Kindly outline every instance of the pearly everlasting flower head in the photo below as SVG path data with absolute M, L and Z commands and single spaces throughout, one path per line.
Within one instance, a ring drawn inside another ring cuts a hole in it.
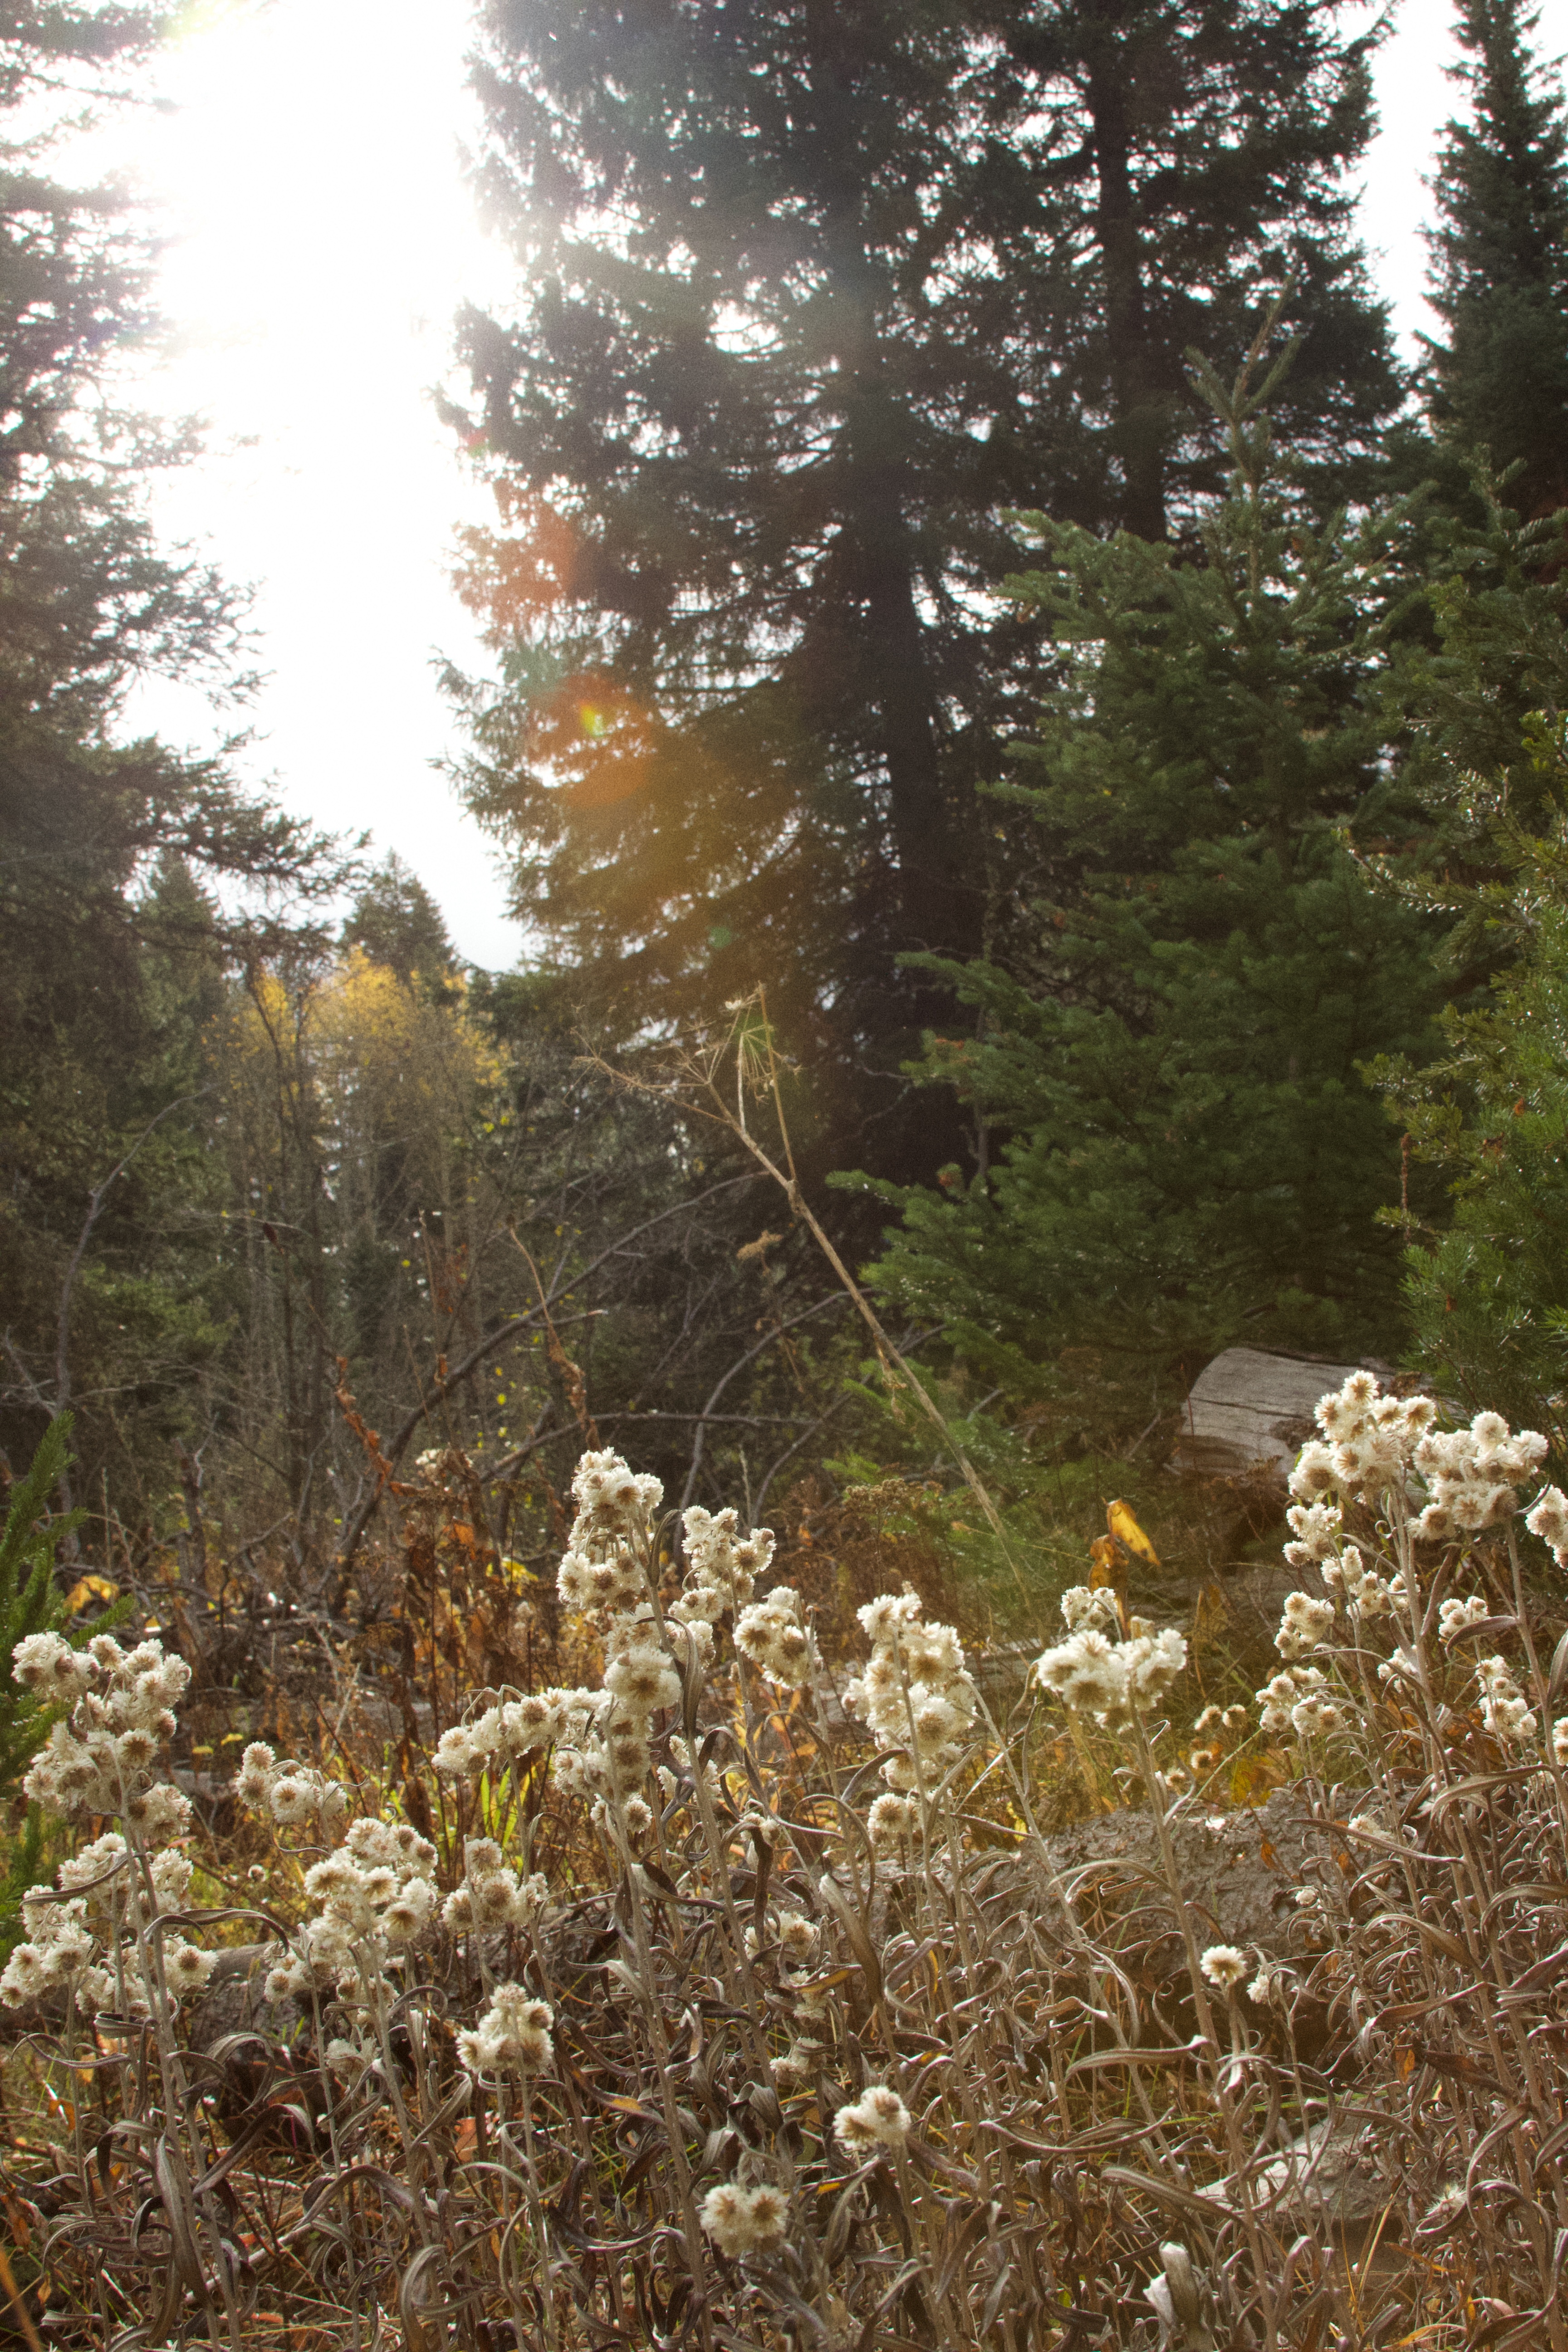
M 1158 1706 L 1187 1664 L 1185 1637 L 1171 1627 L 1157 1632 L 1143 1619 L 1132 1618 L 1126 1638 L 1111 1639 L 1111 1631 L 1121 1630 L 1113 1595 L 1077 1586 L 1062 1597 L 1062 1614 L 1069 1631 L 1068 1641 L 1044 1652 L 1033 1667 L 1034 1679 L 1076 1711 L 1092 1713 L 1100 1722 L 1118 1731 L 1130 1728 L 1134 1717 L 1145 1715 Z
M 315 1768 L 288 1758 L 280 1762 L 268 1744 L 255 1741 L 244 1749 L 235 1784 L 236 1792 L 247 1807 L 269 1818 L 277 1828 L 300 1832 L 317 1843 L 338 1835 L 348 1811 L 348 1792 Z
M 867 1825 L 873 1848 L 879 1851 L 903 1847 L 915 1833 L 918 1827 L 918 1809 L 910 1798 L 889 1791 L 875 1799 L 869 1810 Z
M 526 2076 L 546 2070 L 553 2062 L 552 2012 L 549 2005 L 513 1982 L 498 1985 L 475 2028 L 457 2036 L 459 2061 L 469 2074 L 492 2078 L 501 2074 Z
M 1344 1543 L 1337 1557 L 1321 1562 L 1321 1578 L 1329 1591 L 1343 1602 L 1348 1615 L 1354 1620 L 1369 1621 L 1389 1614 L 1395 1601 L 1405 1600 L 1404 1580 L 1398 1572 L 1389 1580 L 1367 1569 L 1358 1547 Z
M 1519 1508 L 1517 1487 L 1531 1478 L 1549 1448 L 1545 1438 L 1529 1430 L 1513 1435 L 1500 1415 L 1484 1411 L 1476 1415 L 1468 1430 L 1427 1433 L 1415 1450 L 1414 1467 L 1425 1485 L 1429 1500 L 1415 1523 L 1415 1535 L 1425 1540 L 1448 1541 L 1468 1533 L 1502 1523 Z
M 1439 1609 L 1439 1638 L 1445 1643 L 1450 1643 L 1469 1628 L 1484 1622 L 1491 1612 L 1484 1596 L 1477 1594 L 1463 1599 L 1450 1598 L 1442 1602 Z
M 908 2139 L 911 2123 L 909 2110 L 898 2094 L 888 2085 L 869 2084 L 858 2102 L 840 2107 L 835 2118 L 835 2134 L 850 2155 L 868 2155 L 879 2147 L 900 2148 Z
M 180 1914 L 186 1903 L 194 1867 L 186 1855 L 171 1848 L 154 1854 L 144 1872 L 122 1836 L 110 1832 L 60 1865 L 55 1890 L 34 1885 L 22 1902 L 26 1940 L 16 1947 L 0 1983 L 0 2000 L 17 2004 L 63 1990 L 72 1995 L 78 2012 L 88 2016 L 109 2011 L 140 2020 L 176 2006 L 180 1996 L 203 1989 L 216 1963 L 216 1954 L 205 1952 L 166 1926 L 151 1934 L 153 1923 Z
M 1120 1609 L 1115 1592 L 1108 1587 L 1095 1588 L 1074 1585 L 1063 1592 L 1060 1603 L 1061 1615 L 1069 1633 L 1093 1630 L 1110 1637 L 1118 1636 L 1121 1630 Z
M 1287 1518 L 1297 1539 L 1284 1548 L 1284 1558 L 1289 1565 L 1299 1568 L 1334 1559 L 1343 1517 L 1337 1505 L 1325 1501 L 1294 1504 L 1288 1508 Z
M 1500 1654 L 1476 1661 L 1476 1672 L 1481 1693 L 1482 1717 L 1488 1729 L 1504 1745 L 1521 1745 L 1533 1741 L 1538 1728 L 1537 1717 L 1528 1706 L 1505 1660 Z
M 742 1537 L 733 1510 L 712 1515 L 696 1507 L 685 1514 L 689 1572 L 684 1591 L 661 1620 L 650 1587 L 651 1519 L 663 1493 L 658 1480 L 635 1475 L 617 1454 L 584 1454 L 573 1483 L 579 1507 L 558 1581 L 562 1596 L 574 1609 L 597 1614 L 606 1638 L 604 1691 L 547 1694 L 557 1704 L 552 1775 L 559 1787 L 588 1802 L 599 1825 L 614 1837 L 635 1825 L 625 1806 L 633 1799 L 649 1824 L 652 1817 L 641 1794 L 652 1772 L 651 1742 L 656 1717 L 683 1704 L 687 1668 L 706 1669 L 715 1654 L 714 1622 L 750 1601 L 755 1576 L 771 1559 L 774 1538 L 765 1529 Z M 483 1717 L 443 1741 L 437 1767 L 453 1773 L 473 1769 L 507 1742 L 510 1712 L 503 1706 L 493 1727 Z
M 787 2052 L 770 2060 L 770 2073 L 775 2088 L 783 2096 L 809 2088 L 821 2062 L 821 2045 L 804 2039 L 794 2040 Z
M 696 1505 L 683 1513 L 683 1547 L 687 1568 L 681 1594 L 672 1606 L 671 1613 L 683 1623 L 713 1625 L 729 1612 L 737 1619 L 752 1599 L 757 1580 L 771 1564 L 776 1541 L 773 1530 L 760 1528 L 742 1537 L 733 1507 L 713 1514 Z
M 1332 1601 L 1318 1600 L 1297 1591 L 1287 1596 L 1274 1645 L 1282 1656 L 1289 1660 L 1308 1654 L 1332 1633 L 1336 1613 Z
M 748 2188 L 737 2181 L 717 2184 L 705 2196 L 700 2213 L 702 2228 L 726 2256 L 734 2259 L 776 2243 L 782 2238 L 787 2220 L 788 2201 L 783 2190 L 767 2184 Z
M 740 1613 L 735 1631 L 736 1647 L 773 1681 L 796 1687 L 807 1681 L 815 1664 L 815 1651 L 810 1633 L 801 1622 L 798 1593 L 789 1586 L 777 1586 L 762 1601 L 747 1607 Z
M 274 2001 L 331 1988 L 352 2008 L 367 2011 L 376 2005 L 398 1955 L 430 1927 L 437 1911 L 434 1846 L 409 1825 L 366 1817 L 353 1822 L 343 1843 L 305 1872 L 304 1889 L 314 1909 L 266 1979 L 267 1999 Z
M 1289 1514 L 1296 1538 L 1285 1552 L 1292 1565 L 1331 1561 L 1335 1551 L 1339 1500 L 1381 1508 L 1391 1495 L 1404 1498 L 1411 1508 L 1413 1533 L 1421 1541 L 1447 1542 L 1502 1522 L 1519 1507 L 1518 1487 L 1532 1477 L 1548 1450 L 1546 1440 L 1534 1431 L 1513 1432 L 1496 1412 L 1478 1412 L 1468 1428 L 1446 1433 L 1436 1428 L 1437 1409 L 1431 1399 L 1384 1396 L 1373 1375 L 1363 1371 L 1351 1375 L 1340 1391 L 1321 1400 L 1315 1413 L 1322 1436 L 1302 1447 L 1289 1484 L 1297 1506 Z M 1363 1615 L 1380 1614 L 1398 1594 L 1371 1580 L 1359 1609 Z M 1544 1523 L 1558 1527 L 1568 1544 L 1568 1504 L 1560 1521 L 1549 1508 Z M 1325 1580 L 1338 1590 L 1329 1564 L 1324 1564 Z
M 662 1498 L 662 1484 L 655 1477 L 634 1474 L 619 1454 L 606 1450 L 584 1454 L 574 1475 L 573 1492 L 578 1507 L 556 1581 L 560 1597 L 568 1607 L 582 1613 L 608 1612 L 629 1608 L 647 1597 L 653 1516 Z
M 851 1682 L 845 1692 L 845 1706 L 867 1723 L 879 1748 L 889 1752 L 881 1772 L 891 1790 L 906 1793 L 937 1785 L 965 1751 L 978 1707 L 978 1696 L 965 1665 L 963 1646 L 952 1626 L 923 1622 L 920 1596 L 909 1591 L 898 1595 L 881 1595 L 857 1612 L 873 1647 L 862 1675 Z
M 541 1874 L 524 1875 L 510 1864 L 500 1845 L 489 1838 L 471 1838 L 464 1841 L 465 1879 L 447 1898 L 441 1912 L 443 1924 L 455 1933 L 481 1932 L 527 1928 L 533 1924 L 548 1897 L 548 1886 Z
M 1303 1733 L 1338 1728 L 1339 1710 L 1331 1697 L 1327 1675 L 1320 1668 L 1297 1665 L 1275 1675 L 1256 1696 L 1261 1708 L 1260 1727 L 1268 1736 L 1278 1736 L 1292 1728 Z
M 1526 1528 L 1552 1548 L 1559 1568 L 1568 1566 L 1568 1499 L 1556 1486 L 1546 1486 L 1525 1518 Z
M 465 1778 L 486 1772 L 495 1776 L 510 1768 L 516 1773 L 532 1758 L 558 1744 L 575 1740 L 602 1704 L 601 1694 L 579 1688 L 552 1688 L 483 1706 L 478 1713 L 443 1733 L 435 1752 L 435 1769 L 445 1778 Z
M 145 1640 L 128 1653 L 107 1633 L 75 1651 L 56 1633 L 28 1635 L 12 1651 L 16 1679 L 42 1698 L 69 1705 L 69 1714 L 56 1723 L 23 1781 L 26 1794 L 48 1811 L 70 1819 L 94 1815 L 123 1819 L 149 1845 L 185 1834 L 191 1822 L 190 1802 L 168 1783 L 153 1784 L 160 1754 L 177 1727 L 174 1711 L 190 1679 L 190 1667 L 178 1656 L 166 1656 L 159 1640 Z

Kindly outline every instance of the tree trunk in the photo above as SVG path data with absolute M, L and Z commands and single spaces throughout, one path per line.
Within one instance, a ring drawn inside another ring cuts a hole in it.
M 1126 49 L 1107 35 L 1089 68 L 1087 91 L 1099 191 L 1095 215 L 1105 284 L 1105 317 L 1115 418 L 1111 438 L 1123 471 L 1122 527 L 1149 541 L 1162 541 L 1167 530 L 1163 479 L 1164 413 L 1151 367 L 1138 217 L 1130 163 L 1131 142 Z

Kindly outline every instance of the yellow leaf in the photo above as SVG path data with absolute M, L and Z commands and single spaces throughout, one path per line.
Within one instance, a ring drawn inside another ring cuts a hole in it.
M 1116 1571 L 1118 1555 L 1114 1538 L 1108 1536 L 1093 1539 L 1089 1547 L 1091 1564 L 1089 1582 L 1091 1590 L 1115 1589 L 1118 1581 Z
M 1153 1546 L 1125 1503 L 1118 1499 L 1110 1502 L 1107 1508 L 1107 1522 L 1111 1536 L 1119 1539 L 1132 1552 L 1154 1567 L 1161 1565 Z
M 110 1603 L 118 1597 L 118 1587 L 103 1577 L 89 1573 L 78 1580 L 67 1597 L 65 1606 L 68 1613 L 78 1613 L 94 1598 Z

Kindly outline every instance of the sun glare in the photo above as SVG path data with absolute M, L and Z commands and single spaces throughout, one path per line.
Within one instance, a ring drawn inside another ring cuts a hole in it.
M 169 111 L 150 110 L 101 134 L 107 161 L 130 171 L 153 202 L 169 238 L 161 280 L 171 340 L 135 369 L 135 396 L 145 406 L 206 419 L 208 455 L 157 486 L 154 511 L 166 535 L 205 545 L 230 578 L 255 583 L 266 688 L 252 715 L 261 739 L 243 760 L 256 780 L 274 779 L 287 804 L 337 830 L 374 829 L 375 853 L 399 849 L 438 896 L 462 950 L 487 963 L 511 961 L 519 945 L 482 840 L 429 763 L 447 751 L 451 727 L 431 667 L 436 650 L 479 662 L 477 638 L 447 581 L 455 530 L 489 509 L 432 410 L 428 389 L 447 371 L 452 316 L 463 298 L 484 299 L 493 263 L 475 222 L 458 157 L 467 125 L 465 0 L 277 0 L 194 11 L 161 76 Z M 134 718 L 184 741 L 208 741 L 235 722 L 180 689 L 159 684 L 140 694 Z

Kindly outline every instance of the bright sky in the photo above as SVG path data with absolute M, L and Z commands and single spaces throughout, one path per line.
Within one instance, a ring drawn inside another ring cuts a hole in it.
M 470 120 L 463 79 L 468 0 L 195 0 L 163 85 L 179 110 L 113 132 L 116 149 L 163 207 L 172 233 L 162 292 L 176 340 L 137 389 L 145 405 L 206 417 L 210 454 L 157 488 L 155 514 L 166 539 L 202 544 L 231 580 L 253 583 L 265 688 L 248 715 L 257 740 L 239 757 L 241 773 L 330 831 L 373 834 L 373 855 L 396 849 L 433 891 L 462 954 L 495 968 L 516 961 L 522 935 L 505 917 L 493 852 L 432 764 L 460 746 L 435 674 L 438 651 L 469 667 L 481 661 L 471 626 L 446 583 L 453 530 L 485 509 L 430 405 L 427 388 L 445 373 L 451 315 L 463 297 L 505 302 L 506 266 L 474 226 L 458 153 Z M 1368 169 L 1363 228 L 1403 334 L 1423 324 L 1425 186 L 1438 128 L 1452 108 L 1448 0 L 1403 0 L 1376 73 L 1383 129 Z M 133 716 L 174 740 L 208 749 L 235 724 L 175 688 L 142 695 Z M 1540 39 L 1550 55 L 1568 46 L 1568 0 L 1543 0 Z

